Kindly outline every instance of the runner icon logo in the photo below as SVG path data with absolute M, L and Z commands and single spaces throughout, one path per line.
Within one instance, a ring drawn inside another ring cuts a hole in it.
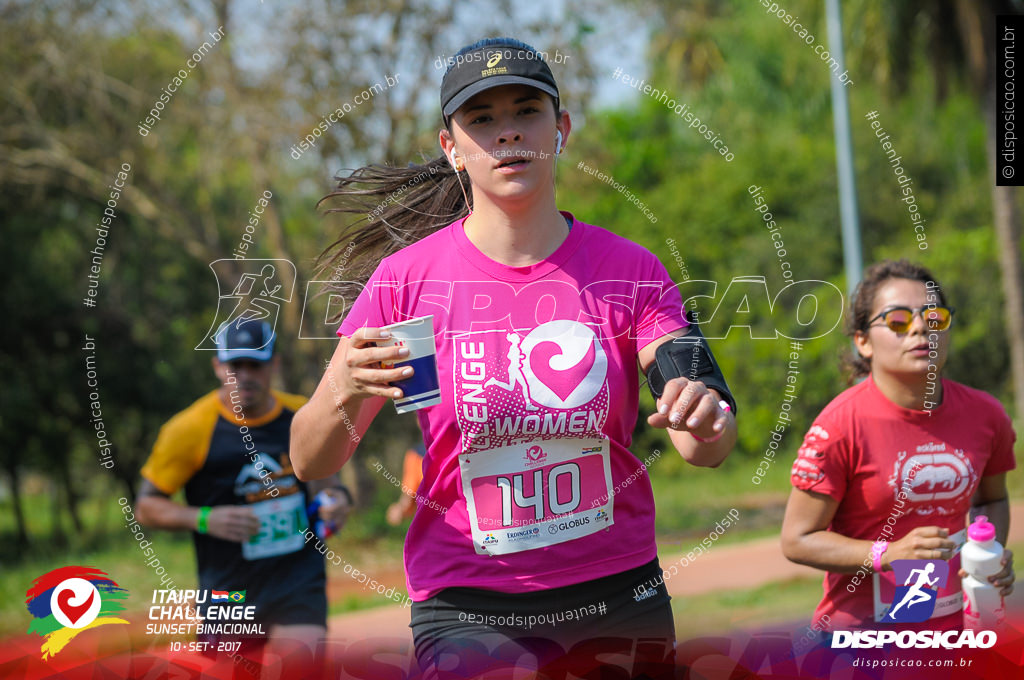
M 893 600 L 893 604 L 881 621 L 887 623 L 912 623 L 925 621 L 931 617 L 935 607 L 938 590 L 945 585 L 949 571 L 949 563 L 942 560 L 894 560 L 892 565 L 897 585 Z

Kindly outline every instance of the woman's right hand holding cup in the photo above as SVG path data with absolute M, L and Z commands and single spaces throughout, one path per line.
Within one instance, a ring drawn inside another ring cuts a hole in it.
M 407 359 L 410 350 L 404 346 L 377 346 L 376 342 L 385 341 L 392 336 L 387 330 L 371 327 L 357 329 L 350 337 L 344 366 L 338 368 L 338 381 L 349 395 L 362 398 L 372 395 L 390 398 L 401 398 L 402 390 L 388 383 L 409 377 L 414 372 L 410 366 L 387 368 L 383 366 Z

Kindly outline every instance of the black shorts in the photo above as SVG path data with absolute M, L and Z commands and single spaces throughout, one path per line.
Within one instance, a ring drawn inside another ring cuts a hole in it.
M 326 628 L 327 610 L 326 585 L 324 578 L 313 578 L 303 587 L 289 590 L 286 594 L 274 599 L 267 598 L 265 592 L 259 600 L 246 602 L 255 606 L 255 617 L 253 623 L 261 624 L 263 635 L 239 635 L 204 633 L 197 635 L 197 641 L 211 643 L 207 648 L 216 651 L 221 641 L 242 641 L 242 650 L 249 650 L 262 646 L 267 641 L 271 626 L 278 625 L 316 625 Z M 243 605 L 226 605 L 226 607 L 235 607 Z
M 413 603 L 411 623 L 416 655 L 425 678 L 447 680 L 481 677 L 502 668 L 531 668 L 554 680 L 566 677 L 567 670 L 582 678 L 614 664 L 623 669 L 616 677 L 645 678 L 672 678 L 673 672 L 675 633 L 670 601 L 657 558 L 646 565 L 606 577 L 560 588 L 523 593 L 507 593 L 463 587 L 447 588 L 426 601 Z

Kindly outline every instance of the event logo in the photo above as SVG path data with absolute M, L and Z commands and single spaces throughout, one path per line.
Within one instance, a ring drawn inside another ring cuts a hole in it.
M 524 457 L 526 467 L 529 468 L 545 464 L 548 458 L 547 453 L 538 445 L 531 445 L 527 450 Z
M 949 563 L 942 560 L 893 560 L 892 565 L 897 584 L 902 583 L 896 587 L 892 606 L 882 619 L 883 623 L 910 623 L 921 622 L 929 619 L 934 611 L 938 590 L 945 585 L 949 570 Z
M 586 325 L 571 320 L 557 320 L 542 324 L 529 333 L 522 341 L 520 348 L 523 358 L 522 370 L 529 389 L 530 398 L 545 407 L 561 409 L 576 408 L 593 400 L 604 385 L 607 368 L 607 357 L 594 331 Z
M 122 601 L 129 594 L 102 571 L 91 567 L 68 566 L 53 570 L 36 578 L 26 594 L 26 607 L 34 618 L 26 632 L 38 634 L 44 638 L 41 650 L 44 660 L 57 654 L 76 636 L 85 630 L 108 624 L 128 624 L 126 620 L 110 615 L 123 609 Z

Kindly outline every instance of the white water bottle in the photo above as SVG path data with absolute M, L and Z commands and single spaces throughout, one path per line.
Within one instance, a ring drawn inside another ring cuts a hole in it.
M 999 591 L 987 578 L 1002 571 L 1003 548 L 995 539 L 995 528 L 985 516 L 977 516 L 967 531 L 968 539 L 961 552 L 961 565 L 968 575 L 962 580 L 964 619 L 964 628 L 975 630 L 992 630 L 1002 625 L 1005 617 L 1003 599 Z

